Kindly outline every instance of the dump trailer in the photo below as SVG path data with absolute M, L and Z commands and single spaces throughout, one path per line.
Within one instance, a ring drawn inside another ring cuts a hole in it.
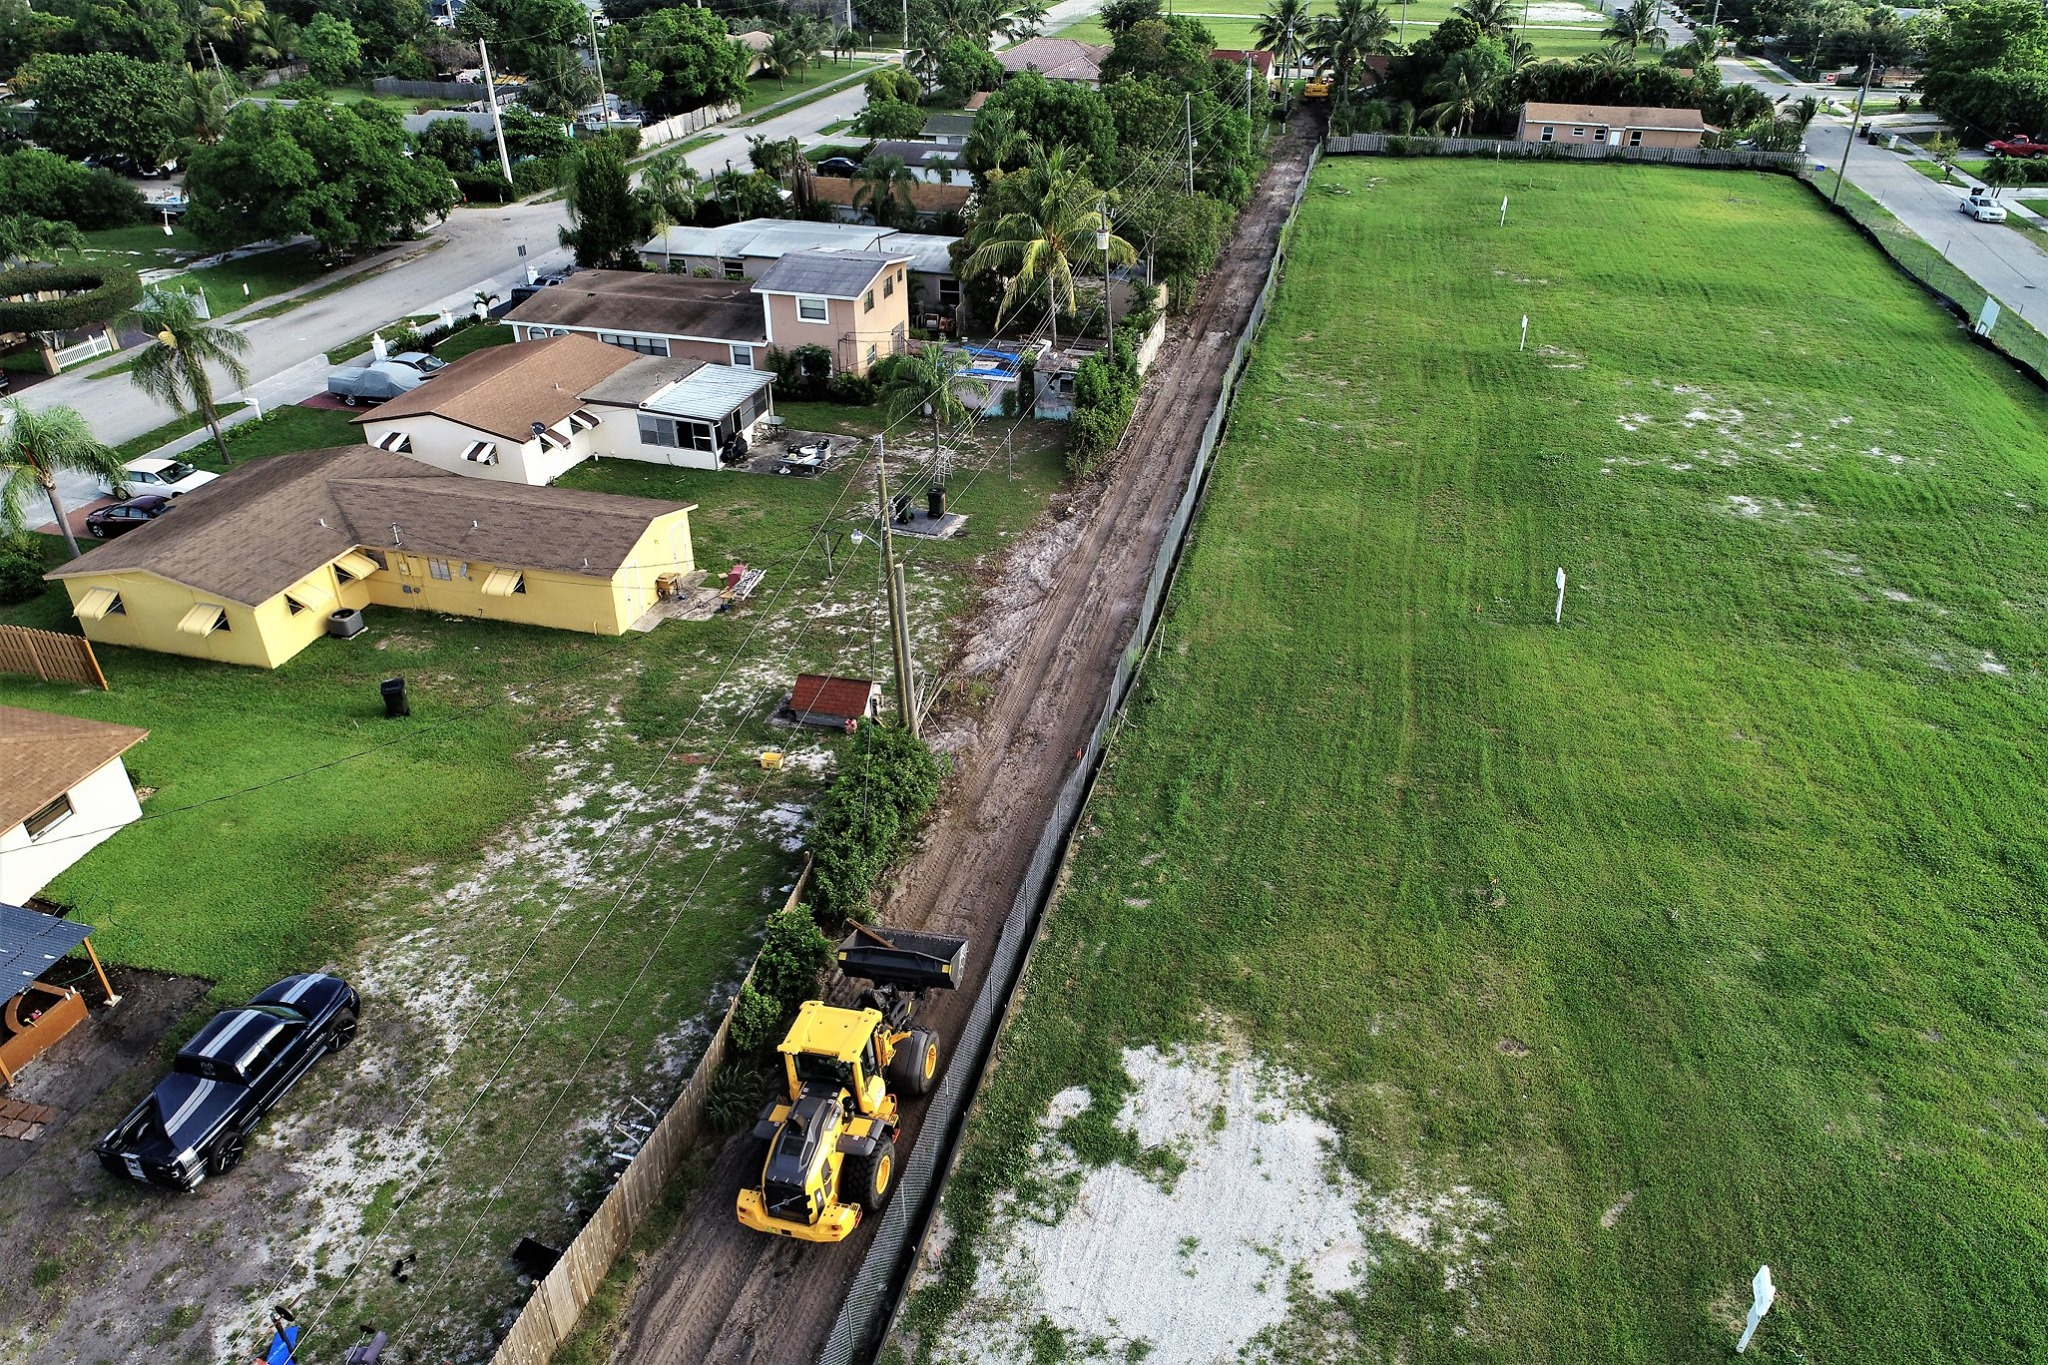
M 778 1050 L 784 1066 L 784 1093 L 764 1108 L 752 1132 L 766 1144 L 758 1179 L 738 1194 L 737 1217 L 749 1228 L 806 1241 L 837 1242 L 852 1234 L 864 1214 L 880 1211 L 893 1184 L 901 1100 L 925 1095 L 935 1085 L 941 1064 L 937 1034 L 912 1026 L 920 1001 L 927 991 L 956 988 L 965 968 L 968 940 L 944 935 L 858 927 L 837 948 L 838 966 L 847 977 L 868 982 L 852 1010 L 806 1000 Z

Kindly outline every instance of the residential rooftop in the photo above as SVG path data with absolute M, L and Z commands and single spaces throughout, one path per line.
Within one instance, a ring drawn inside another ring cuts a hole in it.
M 1072 39 L 1040 36 L 1033 38 L 993 54 L 1006 73 L 1015 74 L 1033 69 L 1050 80 L 1099 81 L 1100 68 L 1112 50 L 1107 46 L 1089 44 Z
M 891 263 L 907 263 L 909 256 L 888 252 L 822 251 L 813 250 L 782 256 L 754 282 L 754 292 L 810 295 L 846 299 L 858 298 Z
M 465 477 L 362 445 L 264 458 L 235 468 L 205 487 L 180 498 L 176 514 L 150 521 L 50 572 L 48 579 L 144 571 L 253 608 L 351 550 L 401 548 L 416 554 L 608 578 L 617 570 L 655 517 L 688 508 L 689 504 Z M 589 343 L 633 361 L 634 353 Z
M 1642 106 L 1594 106 L 1558 103 L 1529 102 L 1522 107 L 1523 118 L 1530 123 L 1574 125 L 1593 125 L 1661 131 L 1699 132 L 1711 129 L 1712 125 L 1706 124 L 1699 110 Z
M 0 830 L 12 829 L 46 807 L 77 784 L 148 736 L 147 729 L 0 705 Z
M 564 283 L 537 290 L 504 316 L 507 322 L 531 325 L 596 328 L 613 331 L 765 344 L 768 340 L 763 308 L 745 282 L 696 279 L 680 275 L 640 271 L 584 270 L 568 277 Z M 432 382 L 438 384 L 449 372 L 445 371 Z
M 354 419 L 356 424 L 431 414 L 521 444 L 531 439 L 534 422 L 551 428 L 579 407 L 581 393 L 634 361 L 635 352 L 573 333 L 536 342 L 481 349 L 457 360 L 414 389 Z M 543 295 L 579 288 L 586 275 L 580 272 L 567 284 L 542 290 Z

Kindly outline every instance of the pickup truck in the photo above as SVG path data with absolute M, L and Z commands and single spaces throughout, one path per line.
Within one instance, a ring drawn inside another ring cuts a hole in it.
M 242 1161 L 250 1132 L 321 1057 L 345 1048 L 357 1031 L 360 1009 L 358 993 L 339 977 L 316 972 L 287 978 L 262 992 L 246 1006 L 220 1012 L 175 1055 L 171 1074 L 94 1147 L 103 1167 L 113 1175 L 190 1193 L 209 1177 L 225 1176 Z
M 384 361 L 338 371 L 330 375 L 327 385 L 327 393 L 341 398 L 350 407 L 365 401 L 378 402 L 397 397 L 419 386 L 426 376 L 412 366 Z
M 1999 223 L 2004 222 L 2008 216 L 2006 208 L 1992 197 L 1989 191 L 1983 187 L 1977 187 L 1970 190 L 1961 202 L 1960 211 L 1980 222 Z
M 2048 153 L 2048 142 L 2034 140 L 2029 135 L 2019 134 L 2009 139 L 1995 140 L 1987 143 L 1987 150 L 1996 155 L 2019 158 L 2030 158 Z

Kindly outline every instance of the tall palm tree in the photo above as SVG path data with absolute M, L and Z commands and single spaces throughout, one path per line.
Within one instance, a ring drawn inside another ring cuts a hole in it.
M 1018 41 L 1024 41 L 1036 36 L 1042 31 L 1049 15 L 1050 7 L 1042 0 L 1022 0 L 1011 11 L 1008 17 L 1009 36 Z
M 1298 57 L 1313 28 L 1307 0 L 1273 0 L 1267 10 L 1254 23 L 1256 49 L 1274 52 L 1278 61 L 1283 85 L 1291 91 L 1291 57 Z
M 1064 147 L 1049 155 L 1034 148 L 1030 165 L 1004 180 L 1003 202 L 1010 209 L 970 239 L 975 246 L 965 265 L 970 275 L 996 274 L 1005 280 L 997 326 L 1023 302 L 1044 288 L 1053 311 L 1052 340 L 1057 348 L 1057 315 L 1073 308 L 1076 295 L 1074 264 L 1078 261 L 1091 265 L 1102 263 L 1105 252 L 1097 247 L 1097 234 L 1107 232 L 1107 266 L 1128 265 L 1136 259 L 1133 246 L 1110 231 L 1111 222 L 1101 211 L 1102 193 L 1067 162 Z
M 956 392 L 966 386 L 983 403 L 988 390 L 982 381 L 962 378 L 970 363 L 965 351 L 929 342 L 892 361 L 882 394 L 891 414 L 900 421 L 925 412 L 931 416 L 934 444 L 933 486 L 944 489 L 946 473 L 946 453 L 942 438 L 942 427 L 964 422 L 971 414 Z
M 1017 128 L 1013 110 L 998 105 L 977 115 L 960 154 L 960 160 L 971 170 L 983 176 L 1015 165 L 1023 159 L 1030 142 L 1028 135 Z
M 249 384 L 249 374 L 240 357 L 250 344 L 244 334 L 201 317 L 191 297 L 183 292 L 154 290 L 147 292 L 129 319 L 152 339 L 135 361 L 130 380 L 143 392 L 182 413 L 198 409 L 212 433 L 224 465 L 232 464 L 221 430 L 208 365 L 217 366 L 237 390 Z
M 1458 53 L 1425 86 L 1425 93 L 1438 101 L 1422 110 L 1422 117 L 1440 132 L 1448 122 L 1453 125 L 1452 137 L 1462 137 L 1467 127 L 1481 116 L 1492 103 L 1495 85 L 1472 63 L 1458 60 L 1466 53 Z
M 76 471 L 118 482 L 123 472 L 121 455 L 95 438 L 84 418 L 74 409 L 59 405 L 35 411 L 16 398 L 0 409 L 0 496 L 0 537 L 15 538 L 30 531 L 28 508 L 37 490 L 41 490 L 73 558 L 81 552 L 66 520 L 55 485 L 60 471 Z
M 1600 35 L 1627 46 L 1632 55 L 1640 46 L 1646 45 L 1655 50 L 1662 50 L 1667 40 L 1660 23 L 1653 0 L 1634 0 L 1626 9 L 1618 8 L 1612 13 L 1610 25 Z
M 240 42 L 248 35 L 252 27 L 264 18 L 267 10 L 262 0 L 214 0 L 202 8 L 199 16 L 200 28 L 207 36 L 226 41 Z
M 665 237 L 668 228 L 693 220 L 700 173 L 688 166 L 680 152 L 672 150 L 655 155 L 641 170 L 637 192 L 646 208 L 651 230 L 664 238 L 664 270 L 672 264 Z
M 1395 25 L 1377 0 L 1338 0 L 1335 13 L 1316 19 L 1311 51 L 1314 61 L 1334 70 L 1340 97 L 1352 89 L 1354 73 L 1368 56 L 1389 52 L 1394 44 Z
M 914 216 L 915 210 L 911 195 L 915 178 L 901 156 L 886 154 L 867 156 L 855 174 L 852 198 L 856 212 L 865 204 L 873 216 L 877 226 L 892 227 Z
M 835 63 L 843 58 L 849 61 L 860 46 L 860 35 L 851 27 L 840 27 L 835 32 L 831 41 L 831 47 Z
M 1454 16 L 1461 16 L 1471 21 L 1483 36 L 1502 37 L 1515 26 L 1516 11 L 1512 0 L 1461 0 L 1451 11 Z
M 232 81 L 207 68 L 194 69 L 189 67 L 173 86 L 173 102 L 169 119 L 170 125 L 184 143 L 191 145 L 212 145 L 224 134 L 229 112 L 234 102 L 236 90 Z
M 298 47 L 301 36 L 299 26 L 284 13 L 267 11 L 250 25 L 248 33 L 248 52 L 253 59 L 269 64 L 280 64 L 288 62 L 298 55 Z
M 799 73 L 808 63 L 801 43 L 792 32 L 785 30 L 775 34 L 763 55 L 764 63 L 776 72 L 779 84 L 786 85 L 787 79 L 792 73 Z

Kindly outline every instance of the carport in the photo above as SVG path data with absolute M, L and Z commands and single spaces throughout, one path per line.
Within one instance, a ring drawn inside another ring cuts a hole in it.
M 41 979 L 81 945 L 108 1006 L 119 1002 L 88 940 L 92 926 L 0 902 L 0 992 L 6 995 L 0 1006 L 0 1085 L 11 1085 L 23 1067 L 58 1041 L 87 1016 L 85 998 L 74 982 L 85 979 L 83 972 L 70 981 L 55 983 Z

